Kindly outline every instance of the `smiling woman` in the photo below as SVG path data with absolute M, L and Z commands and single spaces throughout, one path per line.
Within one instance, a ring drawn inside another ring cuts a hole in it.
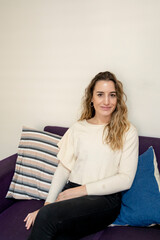
M 59 152 L 57 156 L 60 162 L 54 175 L 47 199 L 43 208 L 27 215 L 25 219 L 27 230 L 33 224 L 33 228 L 29 240 L 50 240 L 57 239 L 61 240 L 70 239 L 79 239 L 84 236 L 100 230 L 104 228 L 115 220 L 119 213 L 121 204 L 121 196 L 120 192 L 130 188 L 136 173 L 138 158 L 138 135 L 135 127 L 127 120 L 127 108 L 125 103 L 122 83 L 110 72 L 101 72 L 95 76 L 89 85 L 86 89 L 83 101 L 83 107 L 81 117 L 72 127 L 70 127 L 58 144 Z
M 116 77 L 113 73 L 107 72 L 101 72 L 94 77 L 88 86 L 85 91 L 85 95 L 83 101 L 83 108 L 80 120 L 88 119 L 86 120 L 92 124 L 96 124 L 105 123 L 106 125 L 104 131 L 107 130 L 108 134 L 106 134 L 106 143 L 110 144 L 110 147 L 114 150 L 121 149 L 123 146 L 123 138 L 124 132 L 128 130 L 130 125 L 127 116 L 127 111 L 128 113 L 127 107 L 125 103 L 126 96 L 123 90 L 123 85 Z

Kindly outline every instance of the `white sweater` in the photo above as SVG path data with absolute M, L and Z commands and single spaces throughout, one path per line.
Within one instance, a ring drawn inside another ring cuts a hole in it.
M 136 172 L 138 159 L 138 135 L 135 127 L 131 123 L 129 130 L 125 133 L 124 140 L 124 145 L 122 150 L 113 151 L 108 144 L 104 143 L 103 133 L 104 125 L 96 125 L 88 123 L 86 120 L 82 120 L 75 123 L 65 134 L 58 145 L 60 149 L 58 154 L 58 158 L 61 163 L 58 167 L 54 176 L 46 202 L 54 202 L 60 191 L 61 191 L 67 180 L 83 185 L 86 185 L 88 195 L 105 195 L 110 194 L 128 189 L 131 187 Z

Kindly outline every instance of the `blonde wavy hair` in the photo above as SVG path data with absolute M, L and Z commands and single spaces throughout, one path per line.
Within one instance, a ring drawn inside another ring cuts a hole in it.
M 83 120 L 85 119 L 87 120 L 93 118 L 95 115 L 95 111 L 94 106 L 91 106 L 91 101 L 93 96 L 93 92 L 96 84 L 99 81 L 103 80 L 107 81 L 111 81 L 114 83 L 116 92 L 117 100 L 117 104 L 116 108 L 112 114 L 110 122 L 105 126 L 104 131 L 104 135 L 106 131 L 107 132 L 108 132 L 105 137 L 105 142 L 111 146 L 112 150 L 119 150 L 123 148 L 123 139 L 124 134 L 129 128 L 130 124 L 127 118 L 127 114 L 128 112 L 127 107 L 125 103 L 127 98 L 123 90 L 123 85 L 116 77 L 113 73 L 107 71 L 105 72 L 101 72 L 96 75 L 85 90 L 85 94 L 82 101 L 82 111 L 81 116 L 79 120 Z M 105 130 L 107 129 L 108 131 Z

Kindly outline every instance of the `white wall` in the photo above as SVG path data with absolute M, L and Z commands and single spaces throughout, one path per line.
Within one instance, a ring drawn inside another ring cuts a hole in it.
M 160 137 L 159 125 L 160 121 L 159 101 L 160 77 L 160 69 L 159 65 L 160 59 L 160 0 L 56 0 L 0 0 L 0 122 L 0 160 L 16 152 L 19 141 L 22 125 L 42 129 L 46 125 L 53 125 L 70 126 L 77 118 L 82 95 L 86 86 L 94 75 L 101 71 L 109 70 L 115 73 L 119 80 L 123 82 L 128 96 L 129 118 L 137 127 L 139 135 L 154 136 Z

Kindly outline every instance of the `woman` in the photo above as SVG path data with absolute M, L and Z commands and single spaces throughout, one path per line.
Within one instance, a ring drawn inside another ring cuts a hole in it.
M 95 76 L 87 88 L 83 102 L 83 110 L 79 121 L 77 122 L 67 131 L 58 145 L 60 149 L 58 155 L 60 162 L 53 179 L 49 193 L 45 203 L 45 206 L 38 211 L 28 214 L 25 220 L 27 230 L 34 222 L 34 225 L 29 240 L 64 239 L 78 239 L 81 237 L 103 229 L 114 221 L 119 213 L 121 202 L 121 192 L 130 188 L 132 184 L 137 168 L 138 154 L 138 137 L 136 129 L 127 119 L 127 108 L 125 103 L 122 83 L 116 79 L 115 75 L 109 72 L 101 72 Z

